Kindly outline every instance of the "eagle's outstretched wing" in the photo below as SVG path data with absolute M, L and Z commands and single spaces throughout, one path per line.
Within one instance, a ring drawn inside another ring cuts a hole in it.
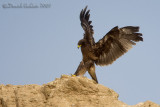
M 89 21 L 90 16 L 89 11 L 90 13 L 90 10 L 86 11 L 87 10 L 87 6 L 83 9 L 82 10 L 80 13 L 80 17 L 81 25 L 85 33 L 84 34 L 84 39 L 86 39 L 88 43 L 90 43 L 92 45 L 96 44 L 95 43 L 93 36 L 94 32 L 93 30 L 93 26 L 91 25 L 92 21 Z
M 118 26 L 117 26 L 112 29 L 101 39 L 97 42 L 94 46 L 95 53 L 98 58 L 98 60 L 96 60 L 96 64 L 102 66 L 106 65 L 111 64 L 118 58 L 128 51 L 128 50 L 133 47 L 131 46 L 137 44 L 134 42 L 143 41 L 142 34 L 140 33 L 136 33 L 139 31 L 139 27 L 129 26 L 127 26 L 122 28 L 118 28 Z

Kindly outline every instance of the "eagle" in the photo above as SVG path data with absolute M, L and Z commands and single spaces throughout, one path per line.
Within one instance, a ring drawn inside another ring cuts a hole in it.
M 78 48 L 81 48 L 82 56 L 83 56 L 82 60 L 79 65 L 75 73 L 73 74 L 76 76 L 83 76 L 88 70 L 88 72 L 94 81 L 98 82 L 95 71 L 95 64 L 101 66 L 106 66 L 111 64 L 117 59 L 131 49 L 133 45 L 136 45 L 135 41 L 136 42 L 143 41 L 142 34 L 143 33 L 138 33 L 139 31 L 139 27 L 137 26 L 127 26 L 120 28 L 117 26 L 116 26 L 109 31 L 104 37 L 97 42 L 94 41 L 93 33 L 94 34 L 93 26 L 91 25 L 92 21 L 89 20 L 90 16 L 90 10 L 87 9 L 88 6 L 85 7 L 85 8 L 81 10 L 80 15 L 80 17 L 81 25 L 84 31 L 84 34 L 83 39 L 79 40 L 78 44 Z

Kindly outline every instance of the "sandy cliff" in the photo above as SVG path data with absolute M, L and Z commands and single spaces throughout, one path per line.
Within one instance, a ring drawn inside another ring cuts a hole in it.
M 63 75 L 59 78 L 52 82 L 42 85 L 33 85 L 35 84 L 29 85 L 0 85 L 0 107 L 160 107 L 160 105 L 158 105 L 150 101 L 145 101 L 147 102 L 136 104 L 138 105 L 130 106 L 118 100 L 118 94 L 111 89 L 108 88 L 102 85 L 94 83 L 93 81 L 84 77 L 72 77 L 67 75 Z

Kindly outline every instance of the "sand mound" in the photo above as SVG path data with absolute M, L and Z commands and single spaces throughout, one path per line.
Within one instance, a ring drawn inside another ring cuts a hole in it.
M 150 101 L 145 101 L 147 102 L 136 104 L 138 105 L 130 106 L 118 100 L 118 94 L 111 89 L 99 84 L 97 84 L 92 80 L 88 79 L 84 77 L 72 77 L 67 75 L 63 75 L 59 78 L 52 82 L 42 85 L 34 85 L 36 84 L 28 85 L 0 85 L 0 107 L 160 107 L 160 106 Z

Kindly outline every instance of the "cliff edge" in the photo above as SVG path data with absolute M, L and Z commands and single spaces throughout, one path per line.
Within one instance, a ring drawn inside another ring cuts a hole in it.
M 100 84 L 96 84 L 94 81 L 89 79 L 85 77 L 74 77 L 66 75 L 62 75 L 61 78 L 57 78 L 55 81 L 42 85 L 34 85 L 36 84 L 28 85 L 0 85 L 0 107 L 160 107 L 160 105 L 158 105 L 150 101 L 146 101 L 146 102 L 131 106 L 126 104 L 121 101 L 118 100 L 118 94 L 111 89 L 104 86 Z

